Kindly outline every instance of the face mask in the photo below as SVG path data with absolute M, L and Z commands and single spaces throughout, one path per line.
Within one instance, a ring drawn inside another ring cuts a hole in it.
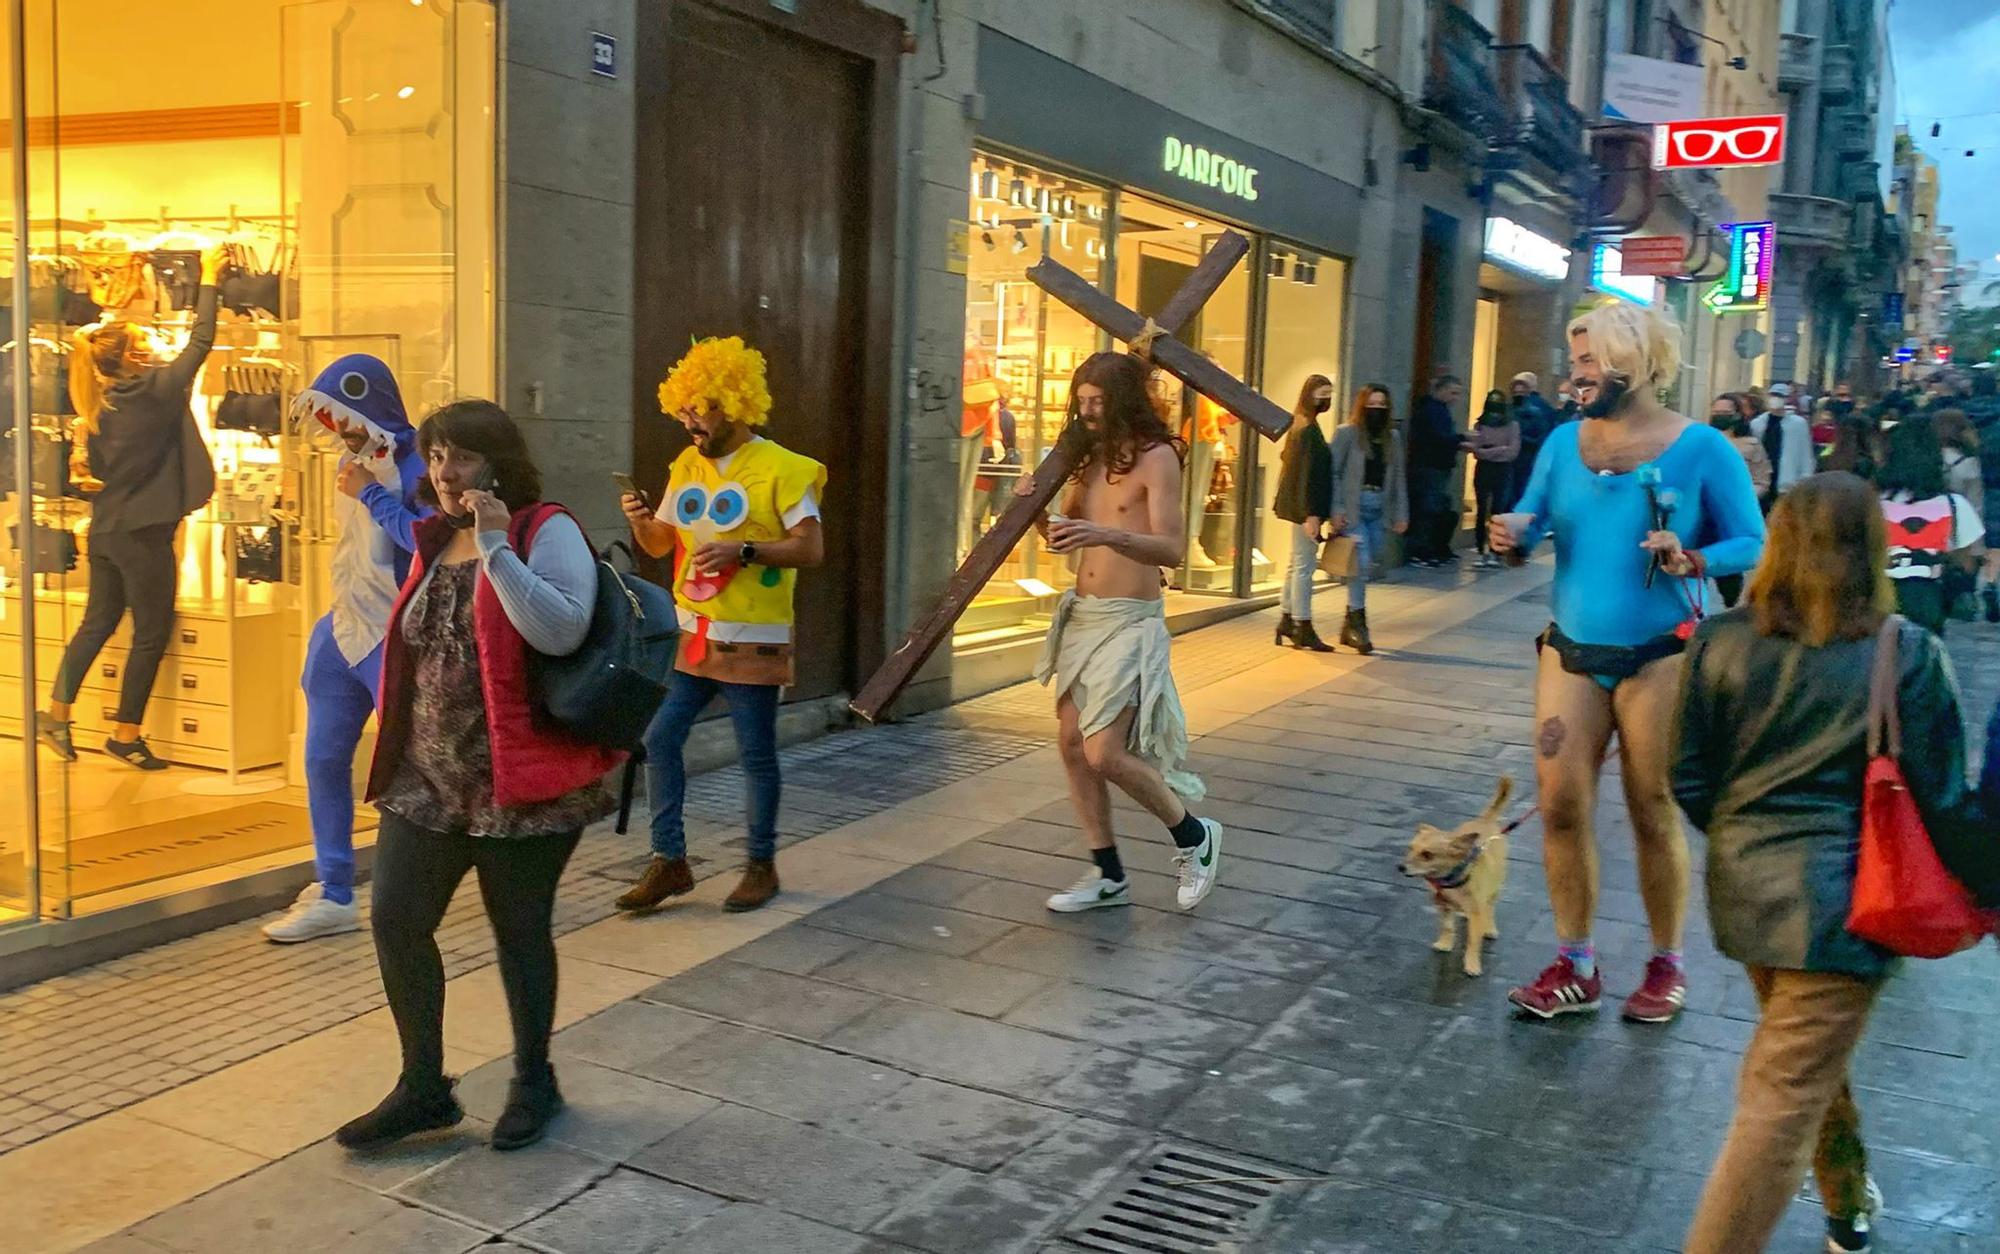
M 1378 434 L 1386 428 L 1389 416 L 1389 409 L 1380 407 L 1369 407 L 1364 410 L 1365 422 L 1370 431 Z
M 1311 404 L 1311 412 L 1316 415 L 1323 414 L 1329 410 L 1331 405 L 1331 398 L 1320 398 L 1314 400 Z
M 1766 398 L 1766 412 L 1777 413 L 1784 409 L 1786 402 L 1780 397 L 1772 396 Z

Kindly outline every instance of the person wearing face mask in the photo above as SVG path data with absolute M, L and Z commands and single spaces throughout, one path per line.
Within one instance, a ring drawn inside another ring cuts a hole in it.
M 375 857 L 371 923 L 383 985 L 400 1039 L 402 1067 L 398 1084 L 376 1108 L 340 1127 L 335 1140 L 349 1149 L 378 1146 L 458 1123 L 464 1114 L 444 1069 L 445 976 L 435 934 L 463 877 L 475 870 L 496 945 L 514 1039 L 514 1078 L 490 1139 L 495 1150 L 514 1150 L 538 1141 L 563 1103 L 548 1055 L 558 987 L 551 914 L 559 881 L 584 829 L 614 809 L 603 777 L 624 759 L 550 725 L 537 708 L 530 671 L 533 655 L 564 656 L 577 650 L 589 631 L 597 589 L 596 558 L 578 523 L 563 507 L 541 500 L 540 475 L 516 423 L 491 400 L 460 400 L 432 413 L 418 433 L 418 450 L 429 470 L 422 495 L 439 513 L 415 524 L 412 569 L 388 617 L 381 671 L 380 728 L 367 794 L 383 815 Z
M 1544 857 L 1559 949 L 1553 964 L 1508 998 L 1522 1013 L 1542 1019 L 1599 1008 L 1603 985 L 1592 937 L 1597 891 L 1597 856 L 1592 825 L 1602 767 L 1614 732 L 1654 951 L 1640 988 L 1625 1002 L 1624 1016 L 1633 1022 L 1665 1023 L 1679 1015 L 1686 992 L 1680 952 L 1689 888 L 1689 855 L 1668 781 L 1672 716 L 1687 639 L 1714 599 L 1709 579 L 1753 569 L 1763 549 L 1764 523 L 1745 463 L 1723 433 L 1664 408 L 1657 395 L 1680 372 L 1680 329 L 1664 311 L 1618 302 L 1600 306 L 1568 326 L 1572 369 L 1585 400 L 1584 419 L 1552 434 L 1516 512 L 1495 517 L 1490 528 L 1493 549 L 1518 561 L 1546 536 L 1554 536 L 1553 622 L 1542 638 L 1536 694 L 1537 783 L 1544 828 Z
M 1340 641 L 1363 655 L 1373 652 L 1366 611 L 1367 589 L 1376 564 L 1384 559 L 1389 533 L 1404 534 L 1410 525 L 1410 493 L 1405 473 L 1406 460 L 1403 439 L 1392 419 L 1390 392 L 1383 384 L 1367 384 L 1357 393 L 1347 421 L 1336 434 L 1331 447 L 1333 494 L 1332 534 L 1352 536 L 1356 540 L 1354 570 L 1347 584 L 1348 610 Z
M 1777 382 L 1764 397 L 1765 412 L 1752 420 L 1752 434 L 1761 442 L 1774 469 L 1773 485 L 1762 501 L 1766 512 L 1779 495 L 1801 480 L 1815 473 L 1818 468 L 1810 422 L 1794 408 L 1789 385 Z
M 1293 423 L 1284 443 L 1272 514 L 1280 520 L 1295 524 L 1287 573 L 1281 597 L 1281 618 L 1276 630 L 1276 643 L 1316 652 L 1334 651 L 1318 637 L 1312 621 L 1312 599 L 1317 560 L 1332 502 L 1333 491 L 1331 451 L 1319 421 L 1332 405 L 1333 385 L 1325 375 L 1313 374 L 1306 379 L 1293 413 Z
M 1487 528 L 1491 517 L 1511 507 L 1517 494 L 1513 483 L 1524 440 L 1521 423 L 1505 395 L 1496 389 L 1488 394 L 1482 413 L 1468 434 L 1466 449 L 1475 457 L 1474 488 L 1476 505 L 1475 540 L 1479 555 L 1475 565 L 1482 569 L 1490 569 L 1500 564 L 1489 549 Z
M 723 904 L 730 913 L 760 909 L 780 891 L 775 861 L 781 780 L 775 735 L 779 696 L 794 674 L 794 595 L 798 571 L 824 561 L 820 503 L 826 487 L 826 467 L 761 435 L 772 408 L 764 356 L 736 337 L 701 340 L 673 367 L 658 391 L 662 410 L 678 419 L 694 441 L 674 461 L 658 511 L 636 495 L 623 496 L 622 505 L 638 544 L 655 558 L 673 554 L 673 589 L 681 625 L 679 652 L 667 695 L 644 739 L 652 805 L 652 858 L 636 884 L 615 902 L 619 910 L 646 911 L 693 889 L 684 829 L 685 745 L 697 718 L 719 695 L 728 707 L 746 780 L 748 838 L 744 876 Z

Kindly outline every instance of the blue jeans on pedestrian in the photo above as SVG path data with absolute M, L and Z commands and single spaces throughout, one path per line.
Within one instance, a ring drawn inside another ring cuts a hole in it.
M 1287 571 L 1281 594 L 1281 612 L 1300 620 L 1311 620 L 1312 602 L 1320 544 L 1304 532 L 1302 523 L 1291 526 L 1291 548 Z
M 775 854 L 781 781 L 776 742 L 776 717 L 780 690 L 777 686 L 733 684 L 676 671 L 671 676 L 667 694 L 644 738 L 653 815 L 650 841 L 654 854 L 668 859 L 686 857 L 686 838 L 683 815 L 686 789 L 684 748 L 696 720 L 719 694 L 725 701 L 733 724 L 741 767 L 746 778 L 747 858 L 760 861 L 770 861 Z
M 1349 611 L 1365 610 L 1367 586 L 1375 564 L 1382 559 L 1387 547 L 1387 530 L 1384 514 L 1384 495 L 1381 490 L 1364 488 L 1361 494 L 1357 519 L 1351 522 L 1346 533 L 1355 539 L 1354 569 L 1347 586 Z
M 353 901 L 355 866 L 353 842 L 355 806 L 353 792 L 353 759 L 370 714 L 376 713 L 383 653 L 380 643 L 358 663 L 349 665 L 334 637 L 330 613 L 317 622 L 310 636 L 301 677 L 306 709 L 304 763 L 309 815 L 313 832 L 316 874 L 326 899 L 344 905 Z

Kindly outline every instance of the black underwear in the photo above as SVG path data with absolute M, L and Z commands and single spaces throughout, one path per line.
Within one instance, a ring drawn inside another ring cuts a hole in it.
M 1672 632 L 1632 646 L 1585 644 L 1571 640 L 1553 623 L 1536 641 L 1538 652 L 1545 646 L 1555 649 L 1565 672 L 1591 677 L 1608 686 L 1636 675 L 1652 662 L 1685 652 L 1687 640 Z

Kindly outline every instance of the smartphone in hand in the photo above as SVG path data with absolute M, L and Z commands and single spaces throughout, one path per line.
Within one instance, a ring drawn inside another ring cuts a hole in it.
M 652 504 L 646 493 L 642 491 L 628 472 L 612 471 L 610 477 L 621 495 L 630 495 L 636 497 L 648 508 L 652 508 Z
M 473 527 L 477 521 L 475 514 L 469 508 L 460 514 L 444 514 L 445 521 L 453 530 L 464 530 Z M 484 469 L 470 486 L 474 490 L 491 493 L 497 478 L 491 467 Z

